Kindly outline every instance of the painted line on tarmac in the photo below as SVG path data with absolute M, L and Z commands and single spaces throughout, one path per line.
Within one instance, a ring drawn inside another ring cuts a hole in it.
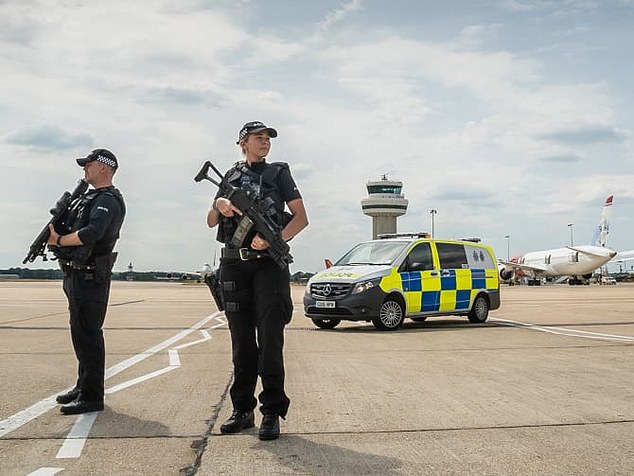
M 178 368 L 180 368 L 181 364 L 178 350 L 202 343 L 212 339 L 211 334 L 205 329 L 201 329 L 202 338 L 188 343 L 182 344 L 168 350 L 168 366 L 163 368 L 135 378 L 105 390 L 105 394 L 111 394 L 167 373 Z M 79 458 L 84 445 L 96 417 L 96 412 L 95 417 L 89 422 L 81 426 L 80 430 L 77 431 L 77 434 L 73 434 L 75 427 L 70 432 L 64 444 L 69 443 L 70 447 L 67 458 Z M 215 328 L 223 326 L 227 323 L 221 317 L 212 315 L 207 317 L 219 322 L 211 328 Z M 78 441 L 77 438 L 83 438 L 81 444 L 73 443 Z M 57 457 L 60 458 L 59 454 L 63 451 L 63 446 Z
M 609 334 L 585 331 L 560 327 L 546 327 L 533 324 L 510 320 L 494 318 L 490 321 L 513 327 L 523 328 L 564 336 L 616 342 L 634 342 L 634 336 L 626 336 Z
M 26 476 L 52 476 L 62 471 L 63 471 L 64 468 L 60 468 L 44 467 L 30 473 Z
M 181 365 L 178 350 L 210 340 L 211 336 L 207 330 L 205 329 L 200 331 L 203 336 L 201 339 L 177 346 L 168 350 L 168 354 L 169 362 L 168 366 L 163 368 L 135 378 L 104 390 L 106 394 L 112 394 L 135 385 L 167 373 L 180 367 Z M 216 317 L 214 318 L 220 323 L 210 328 L 214 329 L 223 326 L 227 323 Z
M 81 454 L 91 428 L 97 416 L 97 412 L 92 412 L 79 415 L 56 456 L 57 459 L 78 458 Z
M 89 434 L 97 416 L 97 412 L 92 412 L 79 416 L 66 438 L 62 446 L 57 454 L 56 458 L 61 459 L 79 458 L 85 445 Z M 201 332 L 203 338 L 176 347 L 168 350 L 169 361 L 169 365 L 164 368 L 127 381 L 113 387 L 106 389 L 105 394 L 111 394 L 146 381 L 176 369 L 181 366 L 178 350 L 184 348 L 210 340 L 212 336 L 204 328 Z
M 181 365 L 175 366 L 170 365 L 166 367 L 158 370 L 157 370 L 136 378 L 127 381 L 113 387 L 111 387 L 105 390 L 105 394 L 109 395 L 125 389 L 145 381 L 159 376 L 169 372 L 179 367 Z
M 168 366 L 132 379 L 112 387 L 106 389 L 104 394 L 112 394 L 135 385 L 167 373 L 180 367 L 181 365 L 178 350 L 184 348 L 210 340 L 212 336 L 205 330 L 200 330 L 204 337 L 198 340 L 185 344 L 184 344 L 168 350 L 168 357 L 169 361 Z
M 203 319 L 189 328 L 147 350 L 146 351 L 131 357 L 112 367 L 106 370 L 105 377 L 106 380 L 140 362 L 172 345 L 198 329 L 215 317 L 215 313 Z
M 139 354 L 125 360 L 107 369 L 105 373 L 105 380 L 106 380 L 172 345 L 198 329 L 214 318 L 219 323 L 211 328 L 213 329 L 225 325 L 226 321 L 221 317 L 222 313 L 217 312 L 199 321 L 189 328 Z M 55 399 L 57 394 L 54 394 L 9 417 L 4 420 L 0 421 L 0 438 L 30 422 L 58 405 Z M 72 390 L 69 387 L 67 391 Z

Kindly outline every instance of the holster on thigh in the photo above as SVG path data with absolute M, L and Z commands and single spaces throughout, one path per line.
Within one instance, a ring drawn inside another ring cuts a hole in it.
M 242 288 L 237 281 L 224 281 L 221 283 L 224 299 L 225 311 L 230 313 L 235 312 L 242 312 L 252 310 L 252 292 L 251 288 Z

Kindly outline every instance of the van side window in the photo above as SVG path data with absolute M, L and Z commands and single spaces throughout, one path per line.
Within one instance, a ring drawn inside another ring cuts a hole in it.
M 471 245 L 465 244 L 464 246 L 468 264 L 469 269 L 483 269 L 495 268 L 494 260 L 487 249 Z
M 469 268 L 468 262 L 466 257 L 464 245 L 453 243 L 436 243 L 436 246 L 440 262 L 440 267 L 443 269 L 458 269 Z
M 408 255 L 403 265 L 405 265 L 401 271 L 416 271 L 433 270 L 434 268 L 430 245 L 427 241 L 423 243 L 420 243 L 414 247 Z

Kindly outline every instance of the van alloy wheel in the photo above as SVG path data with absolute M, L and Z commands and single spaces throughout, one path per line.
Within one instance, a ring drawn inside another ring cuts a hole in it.
M 393 299 L 387 299 L 382 305 L 379 311 L 379 315 L 377 318 L 373 318 L 372 321 L 375 327 L 380 330 L 395 330 L 401 326 L 404 320 L 404 310 L 402 305 L 397 301 Z
M 471 309 L 468 314 L 468 318 L 470 322 L 475 323 L 482 323 L 486 321 L 488 317 L 489 305 L 487 300 L 483 295 L 477 296 Z

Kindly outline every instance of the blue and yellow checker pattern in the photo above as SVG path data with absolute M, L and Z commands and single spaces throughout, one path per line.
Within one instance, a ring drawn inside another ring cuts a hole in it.
M 407 272 L 398 273 L 394 270 L 390 275 L 384 277 L 379 285 L 386 292 L 391 289 L 401 289 L 405 298 L 408 314 L 461 311 L 468 312 L 477 294 L 483 291 L 497 292 L 499 284 L 496 269 L 448 269 L 442 270 Z

